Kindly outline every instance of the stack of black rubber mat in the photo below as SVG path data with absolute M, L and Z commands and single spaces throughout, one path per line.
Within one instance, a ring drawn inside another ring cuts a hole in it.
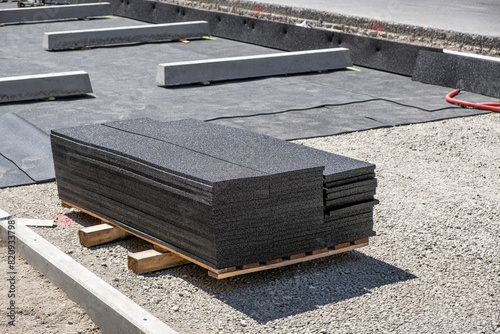
M 247 131 L 190 119 L 168 122 L 160 122 L 145 118 L 133 120 L 70 128 L 52 131 L 51 136 L 59 195 L 62 200 L 98 215 L 152 241 L 159 243 L 216 269 L 275 259 L 360 239 L 374 235 L 372 213 L 376 183 L 374 176 L 374 165 Z

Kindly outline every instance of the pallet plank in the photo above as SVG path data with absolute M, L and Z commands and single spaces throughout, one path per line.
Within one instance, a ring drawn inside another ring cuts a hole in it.
M 350 243 L 341 243 L 343 244 L 335 245 L 333 248 L 336 250 L 348 247 L 352 244 Z
M 218 279 L 222 279 L 250 273 L 272 269 L 286 266 L 309 261 L 338 254 L 362 247 L 367 246 L 368 242 L 354 244 L 356 243 L 352 242 L 349 246 L 336 249 L 331 249 L 327 251 L 317 254 L 313 255 L 306 255 L 306 256 L 291 260 L 284 260 L 278 263 L 261 265 L 257 267 L 252 268 L 243 270 L 237 270 L 232 272 L 226 273 L 222 273 L 218 274 L 214 272 L 209 272 L 209 276 Z
M 170 252 L 161 252 L 154 249 L 144 251 L 135 253 L 130 253 L 128 256 L 128 268 L 133 271 L 137 274 L 142 274 L 151 272 L 170 268 L 191 263 L 191 262 L 185 259 L 174 253 Z
M 151 250 L 144 254 L 134 253 L 139 254 L 134 261 L 142 261 L 152 268 L 160 262 L 164 261 L 168 263 L 169 267 L 163 267 L 154 270 L 164 269 L 188 263 L 194 263 L 208 270 L 208 276 L 218 279 L 223 279 L 240 275 L 282 267 L 309 261 L 342 253 L 362 247 L 368 246 L 369 242 L 369 238 L 365 238 L 353 241 L 349 243 L 345 243 L 307 253 L 302 253 L 293 255 L 287 258 L 282 258 L 271 260 L 261 263 L 253 263 L 240 266 L 221 269 L 214 269 L 200 262 L 162 246 L 136 235 L 136 236 L 153 244 L 155 249 Z M 108 222 L 97 215 L 66 202 L 62 202 L 64 206 L 77 209 L 92 216 L 100 219 L 104 222 Z M 129 235 L 135 235 L 115 226 L 109 223 L 109 225 Z M 162 260 L 161 253 L 169 260 Z M 129 268 L 135 271 L 131 266 L 129 261 Z M 152 264 L 147 263 L 152 260 Z
M 128 237 L 130 234 L 123 230 L 114 226 L 105 223 L 92 226 L 81 228 L 78 233 L 81 244 L 87 247 L 91 247 L 115 241 Z

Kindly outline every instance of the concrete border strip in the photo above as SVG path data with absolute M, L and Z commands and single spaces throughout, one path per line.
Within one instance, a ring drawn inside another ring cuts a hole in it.
M 248 56 L 191 61 L 178 62 L 159 64 L 156 81 L 159 86 L 172 86 L 204 82 L 230 80 L 261 77 L 277 75 L 292 74 L 339 69 L 352 66 L 349 50 L 344 48 L 328 49 L 289 52 L 261 55 Z
M 33 267 L 39 271 L 68 295 L 74 301 L 81 306 L 104 333 L 120 334 L 124 333 L 173 334 L 178 333 L 168 326 L 81 265 L 25 225 L 16 223 L 12 224 L 12 220 L 1 220 L 0 225 L 0 237 L 6 241 L 9 232 L 9 226 L 14 226 L 10 231 L 15 231 L 15 242 L 16 252 L 20 255 Z
M 208 22 L 204 21 L 196 21 L 192 22 L 172 23 L 109 28 L 72 31 L 54 32 L 45 32 L 43 42 L 43 48 L 47 50 L 60 50 L 85 47 L 94 47 L 110 45 L 156 42 L 180 39 L 206 36 L 210 35 L 210 30 Z
M 53 97 L 59 97 L 81 95 L 93 92 L 88 73 L 84 71 L 73 71 L 71 72 L 65 72 L 42 74 L 17 76 L 0 78 L 0 102 L 11 102 L 29 100 Z
M 443 49 L 443 53 L 455 55 L 463 57 L 467 57 L 485 60 L 496 62 L 500 62 L 500 58 L 496 57 L 482 55 L 457 51 Z
M 93 3 L 57 6 L 44 6 L 38 7 L 18 8 L 0 9 L 0 24 L 6 24 L 32 22 L 49 21 L 71 19 L 78 19 L 90 17 L 107 16 L 112 14 L 111 5 L 107 2 L 100 3 Z
M 381 20 L 365 17 L 341 14 L 322 10 L 286 5 L 267 3 L 263 4 L 252 0 L 162 0 L 162 2 L 179 6 L 236 14 L 243 16 L 259 18 L 270 21 L 298 24 L 305 20 L 314 27 L 334 30 L 334 31 L 374 37 L 391 40 L 396 35 L 403 37 L 403 42 L 419 45 L 429 45 L 433 42 L 440 41 L 462 50 L 474 49 L 484 51 L 490 50 L 490 54 L 500 55 L 500 37 L 475 34 L 423 26 Z M 374 27 L 374 23 L 378 24 L 380 28 Z M 383 31 L 379 30 L 383 27 Z

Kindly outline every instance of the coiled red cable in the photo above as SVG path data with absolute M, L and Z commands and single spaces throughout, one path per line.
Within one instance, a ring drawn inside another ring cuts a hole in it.
M 496 112 L 500 112 L 500 103 L 491 102 L 481 103 L 476 103 L 464 101 L 453 98 L 455 96 L 459 94 L 460 90 L 459 91 L 458 89 L 453 91 L 446 95 L 446 101 L 450 103 L 459 105 L 465 107 L 469 107 Z

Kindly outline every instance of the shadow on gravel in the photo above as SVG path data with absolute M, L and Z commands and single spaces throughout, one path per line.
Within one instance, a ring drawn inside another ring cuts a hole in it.
M 413 274 L 356 251 L 344 254 L 287 267 L 220 280 L 210 278 L 202 268 L 195 266 L 183 266 L 169 272 L 173 275 L 177 275 L 232 307 L 261 323 L 265 323 L 270 321 L 311 311 L 319 307 L 371 293 L 370 289 L 405 281 L 416 278 Z

